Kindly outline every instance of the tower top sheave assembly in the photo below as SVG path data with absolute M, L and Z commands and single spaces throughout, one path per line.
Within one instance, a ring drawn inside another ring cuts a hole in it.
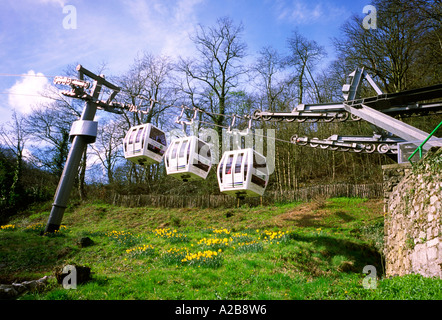
M 257 110 L 254 114 L 254 119 L 261 119 L 265 121 L 330 122 L 358 121 L 363 120 L 367 121 L 373 129 L 373 136 L 343 136 L 336 134 L 322 140 L 315 138 L 292 136 L 292 143 L 303 146 L 318 147 L 335 151 L 374 153 L 384 153 L 396 160 L 400 149 L 397 144 L 422 141 L 428 137 L 428 133 L 405 123 L 395 118 L 397 116 L 405 117 L 438 114 L 442 114 L 442 101 L 432 102 L 425 102 L 433 99 L 442 98 L 442 84 L 436 85 L 394 93 L 383 93 L 370 76 L 363 68 L 358 68 L 349 75 L 350 81 L 342 87 L 344 101 L 337 103 L 307 104 L 301 104 L 297 106 L 290 112 L 268 112 Z M 366 97 L 360 97 L 363 79 L 367 81 L 377 94 L 376 96 Z M 428 150 L 431 146 L 442 146 L 442 141 L 435 137 L 431 137 L 424 148 Z

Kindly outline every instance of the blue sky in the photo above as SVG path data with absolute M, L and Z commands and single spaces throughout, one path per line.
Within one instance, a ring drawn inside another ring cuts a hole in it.
M 107 64 L 106 75 L 117 75 L 125 72 L 132 63 L 137 54 L 144 51 L 176 57 L 180 56 L 191 56 L 194 51 L 194 47 L 188 36 L 198 23 L 207 26 L 213 25 L 218 17 L 229 16 L 237 23 L 242 22 L 245 28 L 243 38 L 248 46 L 249 60 L 264 46 L 271 45 L 282 53 L 286 52 L 286 42 L 292 31 L 296 29 L 307 38 L 315 40 L 326 48 L 330 59 L 335 58 L 330 38 L 339 35 L 339 28 L 345 20 L 354 13 L 362 15 L 363 7 L 370 4 L 370 0 L 338 0 L 334 1 L 318 0 L 107 0 L 2 0 L 0 10 L 0 123 L 9 120 L 13 108 L 20 112 L 30 112 L 30 107 L 42 100 L 37 96 L 42 89 L 52 81 L 51 76 L 62 75 L 67 66 L 80 63 L 85 67 L 94 71 L 102 61 Z M 69 5 L 74 6 L 76 11 L 76 29 L 65 29 L 63 23 L 73 12 L 62 11 Z M 32 75 L 27 77 L 7 76 L 7 74 L 25 74 Z

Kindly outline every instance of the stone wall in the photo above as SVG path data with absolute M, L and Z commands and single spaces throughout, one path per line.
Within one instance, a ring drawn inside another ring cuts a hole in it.
M 411 163 L 401 163 L 403 164 L 398 164 L 386 165 L 382 166 L 383 172 L 383 180 L 384 202 L 384 212 L 388 212 L 388 204 L 389 198 L 394 189 L 400 182 L 404 177 L 406 175 L 411 171 L 412 167 Z
M 429 151 L 424 159 L 412 168 L 408 165 L 391 165 L 382 167 L 384 171 L 385 213 L 385 229 L 384 250 L 387 276 L 402 275 L 413 273 L 418 273 L 428 277 L 437 277 L 442 278 L 442 162 L 442 148 Z

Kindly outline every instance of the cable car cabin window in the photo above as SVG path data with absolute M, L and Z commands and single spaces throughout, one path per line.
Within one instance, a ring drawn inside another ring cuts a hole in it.
M 231 170 L 234 155 L 232 154 L 231 156 L 230 154 L 227 160 L 226 167 L 226 174 L 230 174 L 232 173 Z
M 160 143 L 165 146 L 167 145 L 166 141 L 166 137 L 164 133 L 156 128 L 152 126 L 151 126 L 149 138 L 153 140 Z
M 172 149 L 171 159 L 175 159 L 177 155 L 177 152 L 179 143 L 178 141 L 174 143 Z
M 238 154 L 235 166 L 235 173 L 240 173 L 241 171 L 241 166 L 243 158 L 244 153 L 239 153 L 241 154 Z
M 198 168 L 206 172 L 210 170 L 208 169 L 211 168 L 207 165 L 198 160 L 196 164 L 195 162 L 193 165 Z
M 198 140 L 197 139 L 196 149 L 196 153 L 194 156 L 193 162 L 193 166 L 194 166 L 206 172 L 209 171 L 210 167 L 209 165 L 205 164 L 200 161 L 200 157 L 201 157 L 209 161 L 211 160 L 211 157 L 210 150 L 209 146 L 202 141 Z
M 266 161 L 264 157 L 260 156 L 255 153 L 253 155 L 253 167 L 256 168 L 266 168 Z
M 187 151 L 187 156 L 186 161 L 187 165 L 189 163 L 190 155 L 190 149 L 191 143 L 189 140 L 187 143 L 187 149 L 186 147 Z
M 211 153 L 209 145 L 205 143 L 202 141 L 198 140 L 197 143 L 198 141 L 197 147 L 197 151 L 198 155 L 210 160 L 211 158 Z
M 263 179 L 253 174 L 252 175 L 251 182 L 260 186 L 264 188 L 265 188 L 266 184 L 266 181 Z
M 138 131 L 136 136 L 135 143 L 139 143 L 140 141 L 141 135 L 143 132 L 144 127 L 140 127 Z
M 188 141 L 183 141 L 183 142 L 180 149 L 179 156 L 180 158 L 184 157 L 186 146 L 187 148 Z
M 165 134 L 163 132 L 152 126 L 151 125 L 150 131 L 149 138 L 165 146 L 167 145 L 166 140 Z M 149 143 L 147 149 L 152 152 L 153 152 L 162 156 L 164 155 L 165 151 Z
M 129 144 L 133 144 L 134 142 L 134 137 L 137 130 L 136 129 L 132 131 L 129 138 Z

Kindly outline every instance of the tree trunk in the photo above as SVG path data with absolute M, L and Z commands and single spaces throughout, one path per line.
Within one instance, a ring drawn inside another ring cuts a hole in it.
M 304 75 L 304 66 L 303 66 L 300 73 L 298 83 L 299 89 L 299 93 L 298 104 L 302 104 L 303 98 L 303 82 L 302 82 Z
M 22 157 L 22 150 L 19 146 L 18 149 L 16 162 L 16 165 L 14 169 L 14 173 L 13 182 L 10 188 L 9 195 L 9 201 L 11 206 L 15 206 L 19 197 L 19 196 L 16 192 L 18 184 L 21 178 L 22 172 L 22 162 L 23 164 Z
M 87 147 L 86 147 L 83 154 L 79 170 L 79 179 L 78 188 L 79 196 L 82 201 L 86 199 L 87 198 L 85 188 L 85 175 L 86 171 L 87 151 Z

